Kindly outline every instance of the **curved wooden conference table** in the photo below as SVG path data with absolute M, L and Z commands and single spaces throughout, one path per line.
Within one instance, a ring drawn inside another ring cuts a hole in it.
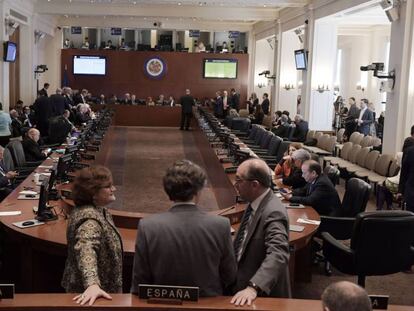
M 38 200 L 17 200 L 19 192 L 27 188 L 37 188 L 33 180 L 33 174 L 48 172 L 43 166 L 49 166 L 56 162 L 57 156 L 52 155 L 52 159 L 48 159 L 40 166 L 0 204 L 0 211 L 21 211 L 21 215 L 0 217 L 1 222 L 8 236 L 8 242 L 12 245 L 15 252 L 10 254 L 15 256 L 15 265 L 10 267 L 16 275 L 19 292 L 40 292 L 57 291 L 66 255 L 66 215 L 72 204 L 71 200 L 64 199 L 50 202 L 59 216 L 58 220 L 49 222 L 39 226 L 21 229 L 13 225 L 14 222 L 22 221 L 34 218 L 33 207 L 38 205 Z M 204 134 L 198 129 L 194 129 L 193 135 L 208 168 L 208 173 L 216 195 L 220 210 L 212 212 L 229 218 L 232 225 L 237 228 L 246 205 L 242 204 L 235 204 L 235 190 L 233 186 L 234 174 L 225 175 L 224 168 L 227 164 L 222 164 Z M 317 229 L 317 225 L 299 224 L 305 227 L 303 232 L 290 232 L 289 238 L 291 250 L 290 270 L 293 279 L 305 281 L 310 281 L 310 242 Z M 125 267 L 131 270 L 137 232 L 137 225 L 140 219 L 150 214 L 144 213 L 138 213 L 115 210 L 111 210 L 115 223 L 119 229 L 123 242 Z M 298 218 L 307 218 L 319 221 L 319 216 L 316 211 L 308 207 L 304 209 L 288 209 L 290 224 L 297 224 Z M 107 154 L 109 150 L 112 132 L 110 127 L 94 162 L 99 163 L 105 163 Z M 130 271 L 124 271 L 125 284 L 130 284 Z M 61 185 L 62 189 L 70 185 Z

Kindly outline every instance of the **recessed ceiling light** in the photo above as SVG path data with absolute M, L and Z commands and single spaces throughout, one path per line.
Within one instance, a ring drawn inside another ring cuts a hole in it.
M 148 19 L 146 18 L 148 17 L 144 17 L 144 20 Z
M 265 3 L 264 5 L 262 6 L 266 8 L 267 7 Z
M 176 3 L 180 6 L 183 4 L 180 2 Z

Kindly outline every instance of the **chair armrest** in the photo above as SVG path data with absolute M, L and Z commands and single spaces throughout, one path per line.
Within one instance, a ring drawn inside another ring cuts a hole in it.
M 354 257 L 354 251 L 337 240 L 331 235 L 327 232 L 322 232 L 323 244 L 323 253 L 327 261 L 328 261 L 336 268 L 343 273 L 352 274 L 356 274 L 355 268 Z
M 37 161 L 35 162 L 25 162 L 25 167 L 36 167 L 42 164 L 44 162 L 42 161 Z
M 254 150 L 252 148 L 252 152 L 253 151 L 258 155 L 261 156 L 265 156 L 263 157 L 267 156 L 267 151 L 262 150 L 264 149 L 258 150 Z
M 320 216 L 321 223 L 318 229 L 319 233 L 323 232 L 327 232 L 337 240 L 346 240 L 351 238 L 352 234 L 353 226 L 354 226 L 355 218 L 345 217 L 324 216 Z

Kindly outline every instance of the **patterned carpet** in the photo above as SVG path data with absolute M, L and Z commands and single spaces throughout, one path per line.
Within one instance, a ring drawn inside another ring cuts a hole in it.
M 192 133 L 171 128 L 162 127 L 158 128 L 150 127 L 115 127 L 112 147 L 106 164 L 112 171 L 117 191 L 116 195 L 117 199 L 110 208 L 121 209 L 126 211 L 155 213 L 167 210 L 172 205 L 163 189 L 162 180 L 165 171 L 174 161 L 186 158 L 204 167 L 204 163 L 198 150 L 195 145 Z M 216 199 L 209 183 L 201 195 L 200 206 L 205 210 L 218 210 Z

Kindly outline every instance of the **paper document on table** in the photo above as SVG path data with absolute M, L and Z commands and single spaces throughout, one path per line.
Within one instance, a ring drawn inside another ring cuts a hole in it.
M 296 221 L 299 223 L 309 224 L 316 225 L 320 225 L 320 221 L 307 219 L 300 218 Z
M 11 216 L 20 215 L 21 213 L 21 211 L 2 211 L 4 212 L 0 212 L 0 216 Z
M 45 165 L 41 165 L 37 167 L 39 168 L 43 168 L 48 169 L 53 168 L 53 166 Z
M 24 191 L 19 192 L 19 194 L 24 195 L 35 195 L 39 194 L 35 191 L 28 190 L 24 190 Z

